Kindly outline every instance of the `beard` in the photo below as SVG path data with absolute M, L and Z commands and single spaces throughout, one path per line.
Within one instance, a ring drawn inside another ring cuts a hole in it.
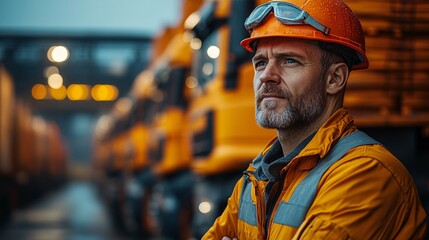
M 302 95 L 297 96 L 293 96 L 289 90 L 279 88 L 278 85 L 269 85 L 265 84 L 256 92 L 256 122 L 262 127 L 272 129 L 284 129 L 304 127 L 308 125 L 321 115 L 326 105 L 326 95 L 323 94 L 323 82 L 321 78 L 316 86 L 309 86 Z M 277 106 L 281 104 L 276 100 L 268 100 L 262 101 L 262 95 L 269 93 L 275 94 L 283 98 L 286 103 L 284 106 Z

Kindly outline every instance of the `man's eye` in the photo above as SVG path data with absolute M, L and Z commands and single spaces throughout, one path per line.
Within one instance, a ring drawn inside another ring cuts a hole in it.
M 289 58 L 285 59 L 285 62 L 289 64 L 293 63 L 297 63 L 298 62 L 294 59 Z
M 263 61 L 257 61 L 259 62 L 255 62 L 254 65 L 255 69 L 261 67 L 265 66 L 267 64 Z

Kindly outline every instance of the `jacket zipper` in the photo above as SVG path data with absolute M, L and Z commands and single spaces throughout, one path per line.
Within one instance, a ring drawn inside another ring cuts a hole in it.
M 247 180 L 251 182 L 254 187 L 254 189 L 256 197 L 257 220 L 258 230 L 258 235 L 259 239 L 264 240 L 266 239 L 266 234 L 264 225 L 265 215 L 265 200 L 263 195 L 264 191 L 260 191 L 260 188 L 255 177 L 249 172 L 245 172 L 245 175 L 247 175 Z M 262 197 L 261 195 L 262 192 Z
M 273 187 L 270 189 L 270 193 L 266 202 L 266 211 L 267 209 L 264 226 L 265 230 L 265 240 L 267 240 L 268 239 L 270 223 L 271 218 L 274 211 L 274 209 L 282 191 L 283 187 L 283 181 L 279 181 L 279 182 L 274 183 Z M 275 188 L 273 193 L 273 188 Z M 265 205 L 265 200 L 264 203 Z

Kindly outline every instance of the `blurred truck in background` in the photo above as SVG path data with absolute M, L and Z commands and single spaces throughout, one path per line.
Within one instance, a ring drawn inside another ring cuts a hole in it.
M 255 119 L 255 103 L 253 91 L 253 69 L 251 61 L 252 55 L 240 46 L 240 41 L 249 35 L 243 26 L 245 19 L 255 7 L 265 1 L 220 0 L 216 1 L 206 1 L 205 5 L 197 12 L 189 16 L 185 26 L 192 37 L 190 41 L 191 46 L 194 50 L 194 62 L 192 68 L 192 76 L 196 86 L 192 90 L 192 96 L 189 109 L 190 134 L 192 150 L 192 169 L 195 175 L 194 194 L 194 207 L 193 230 L 195 238 L 200 238 L 222 212 L 236 182 L 252 159 L 257 156 L 267 142 L 276 135 L 275 130 L 268 130 L 257 126 Z
M 111 197 L 121 199 L 113 209 L 122 209 L 116 217 L 126 226 L 132 224 L 134 232 L 164 239 L 200 239 L 222 212 L 236 182 L 253 159 L 276 134 L 274 130 L 264 129 L 256 125 L 253 80 L 252 54 L 245 51 L 240 45 L 240 41 L 249 35 L 242 24 L 254 8 L 268 0 L 213 0 L 199 1 L 183 0 L 182 19 L 174 26 L 167 26 L 153 41 L 153 53 L 148 67 L 142 70 L 128 96 L 129 109 L 120 117 L 112 112 L 100 120 L 95 136 L 99 136 L 94 155 L 98 160 L 94 160 L 95 168 L 101 175 L 109 176 L 114 165 L 105 163 L 118 161 L 118 174 L 113 174 L 120 185 Z M 429 4 L 418 1 L 346 1 L 361 19 L 366 36 L 368 56 L 371 64 L 368 70 L 351 73 L 344 104 L 354 114 L 357 125 L 386 146 L 403 161 L 415 178 L 424 206 L 429 210 L 429 181 L 427 174 L 429 167 L 429 101 L 428 65 L 429 61 Z M 108 182 L 107 187 L 116 186 Z
M 173 36 L 160 59 L 159 64 L 155 70 L 155 79 L 154 84 L 159 101 L 150 134 L 150 139 L 148 145 L 150 152 L 149 158 L 153 165 L 153 173 L 157 179 L 153 194 L 153 201 L 154 212 L 157 216 L 159 229 L 163 234 L 166 239 L 188 239 L 190 236 L 190 228 L 186 223 L 191 221 L 192 187 L 192 177 L 190 169 L 190 162 L 191 158 L 190 149 L 190 145 L 187 140 L 186 136 L 188 125 L 186 110 L 187 110 L 188 100 L 186 94 L 185 82 L 190 73 L 191 57 L 191 51 L 188 44 L 183 41 L 183 32 L 179 28 Z
M 67 181 L 67 148 L 57 124 L 32 113 L 30 105 L 15 96 L 14 82 L 4 66 L 0 65 L 0 225 L 11 219 L 12 212 L 17 209 L 21 209 L 34 203 L 42 197 L 64 185 Z

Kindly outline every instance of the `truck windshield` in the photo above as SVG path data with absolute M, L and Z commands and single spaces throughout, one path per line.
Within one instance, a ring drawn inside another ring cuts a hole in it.
M 217 70 L 217 60 L 219 56 L 220 52 L 219 47 L 219 30 L 216 30 L 206 37 L 202 43 L 201 47 L 195 55 L 193 67 L 192 74 L 198 80 L 198 84 L 201 88 L 213 79 Z

